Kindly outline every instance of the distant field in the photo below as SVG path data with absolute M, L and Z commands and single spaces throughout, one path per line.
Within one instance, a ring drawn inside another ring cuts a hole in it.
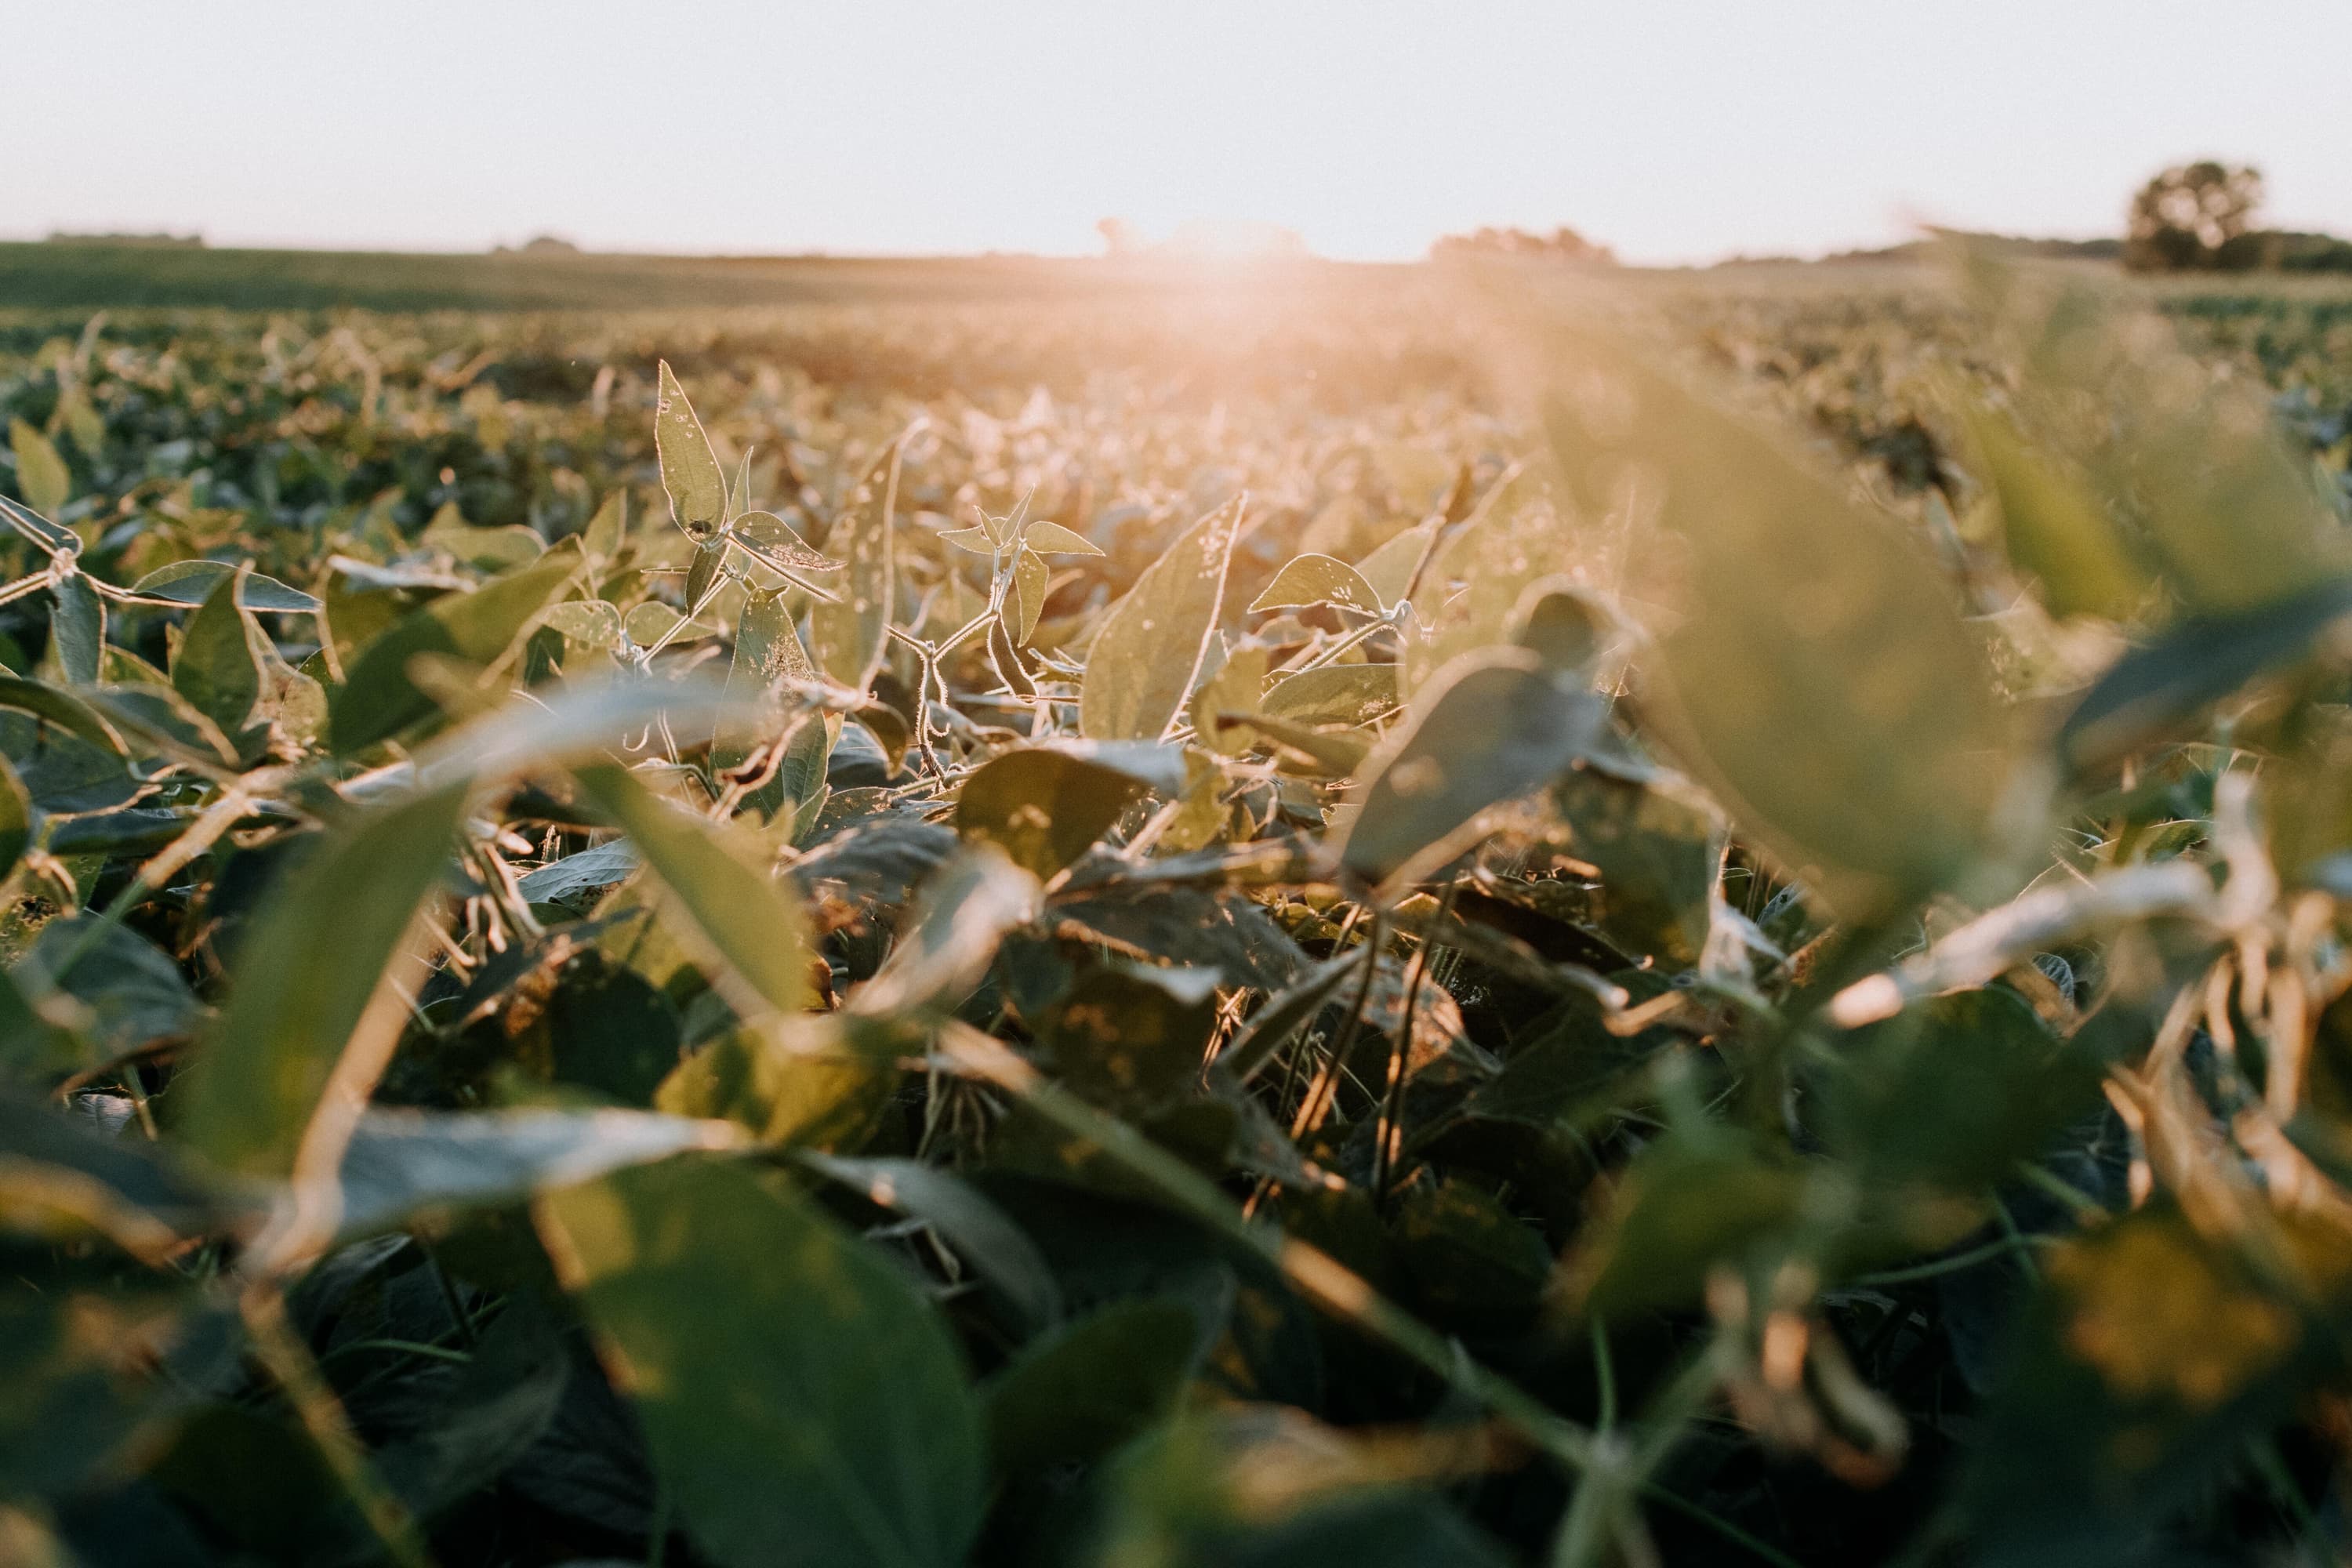
M 691 258 L 609 255 L 514 256 L 151 247 L 104 244 L 0 243 L 0 308 L 188 307 L 240 310 L 362 309 L 381 311 L 602 310 L 1013 299 L 1196 289 L 1215 284 L 1220 273 L 1185 266 L 1024 257 L 932 258 Z M 1306 261 L 1253 267 L 1255 282 L 1280 289 L 1317 281 L 1335 273 L 1375 275 L 1410 269 Z

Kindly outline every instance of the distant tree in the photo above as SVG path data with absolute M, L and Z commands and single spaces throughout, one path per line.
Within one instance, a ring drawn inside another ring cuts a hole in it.
M 1433 258 L 1465 255 L 1504 255 L 1613 265 L 1614 251 L 1563 226 L 1548 236 L 1517 228 L 1488 226 L 1466 235 L 1444 236 L 1432 247 Z
M 2170 167 L 2150 180 L 2132 197 L 2123 258 L 2127 268 L 2142 271 L 2243 270 L 2263 265 L 2265 248 L 2252 229 L 2252 220 L 2264 195 L 2262 174 L 2252 166 L 2231 167 L 2211 160 Z

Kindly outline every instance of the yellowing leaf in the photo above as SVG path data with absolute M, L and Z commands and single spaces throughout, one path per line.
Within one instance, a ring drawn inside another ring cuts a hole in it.
M 1399 700 L 1398 668 L 1393 663 L 1336 664 L 1284 677 L 1263 695 L 1262 710 L 1267 715 L 1306 723 L 1359 725 L 1371 721 L 1397 706 Z
M 1268 659 L 1265 648 L 1253 644 L 1235 648 L 1213 674 L 1200 683 L 1192 699 L 1191 721 L 1203 744 L 1224 755 L 1237 755 L 1248 750 L 1251 742 L 1248 731 L 1219 726 L 1220 715 L 1249 716 L 1260 713 Z
M 1381 596 L 1356 569 L 1326 554 L 1305 554 L 1293 558 L 1249 606 L 1253 612 L 1279 608 L 1293 608 L 1317 605 L 1331 605 L 1372 615 L 1380 614 L 1384 607 Z
M 1437 531 L 1437 522 L 1433 520 L 1400 531 L 1359 563 L 1356 571 L 1382 605 L 1393 605 L 1405 598 L 1415 569 Z
M 27 507 L 46 517 L 53 517 L 65 505 L 71 493 L 70 471 L 53 444 L 35 427 L 20 418 L 10 421 L 10 441 L 16 466 L 16 487 Z
M 1029 523 L 1022 532 L 1022 541 L 1027 551 L 1100 556 L 1105 552 L 1091 541 L 1071 530 L 1056 523 L 1040 521 Z
M 1239 495 L 1180 534 L 1107 616 L 1092 644 L 1081 692 L 1079 730 L 1088 737 L 1108 740 L 1160 738 L 1180 712 L 1192 689 L 1218 620 L 1228 564 L 1246 500 Z

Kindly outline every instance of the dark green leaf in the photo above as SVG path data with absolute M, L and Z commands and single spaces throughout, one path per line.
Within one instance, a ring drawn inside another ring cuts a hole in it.
M 945 1329 L 901 1276 L 789 1193 L 739 1166 L 688 1160 L 625 1172 L 541 1200 L 541 1230 L 635 1406 L 655 1460 L 691 1535 L 717 1563 L 730 1565 L 884 1563 L 911 1568 L 952 1568 L 962 1562 L 980 1523 L 984 1470 L 978 1410 Z
M 184 1103 L 183 1131 L 191 1146 L 220 1168 L 253 1174 L 286 1175 L 332 1086 L 337 1118 L 355 1114 L 395 1041 L 400 1013 L 381 1013 L 367 1039 L 353 1039 L 389 977 L 418 909 L 440 880 L 467 795 L 464 785 L 452 785 L 358 815 L 337 828 L 291 872 L 240 942 L 229 1001 L 177 1094 Z
M 1595 695 L 1555 682 L 1525 650 L 1507 649 L 1466 656 L 1438 676 L 1416 697 L 1412 713 L 1366 763 L 1358 807 L 1339 848 L 1340 864 L 1369 882 L 1394 888 L 1459 853 L 1483 834 L 1482 814 L 1548 783 L 1592 744 L 1606 713 Z

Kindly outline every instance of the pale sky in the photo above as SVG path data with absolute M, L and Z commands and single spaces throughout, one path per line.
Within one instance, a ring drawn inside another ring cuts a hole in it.
M 1551 4 L 1182 0 L 1171 4 L 689 0 L 0 0 L 6 121 L 0 134 L 0 237 L 36 237 L 54 228 L 202 231 L 214 242 L 467 250 L 554 231 L 594 248 L 709 252 L 1094 252 L 1096 220 L 1120 215 L 1154 236 L 1193 219 L 1281 223 L 1335 258 L 1410 258 L 1439 234 L 1485 225 L 1573 226 L 1637 260 L 1707 260 L 1733 251 L 1818 251 L 1903 238 L 1912 219 L 2020 233 L 2116 233 L 2130 188 L 2163 163 L 2207 154 L 2257 163 L 2268 174 L 2274 223 L 2352 232 L 2352 0 L 1556 0 Z

